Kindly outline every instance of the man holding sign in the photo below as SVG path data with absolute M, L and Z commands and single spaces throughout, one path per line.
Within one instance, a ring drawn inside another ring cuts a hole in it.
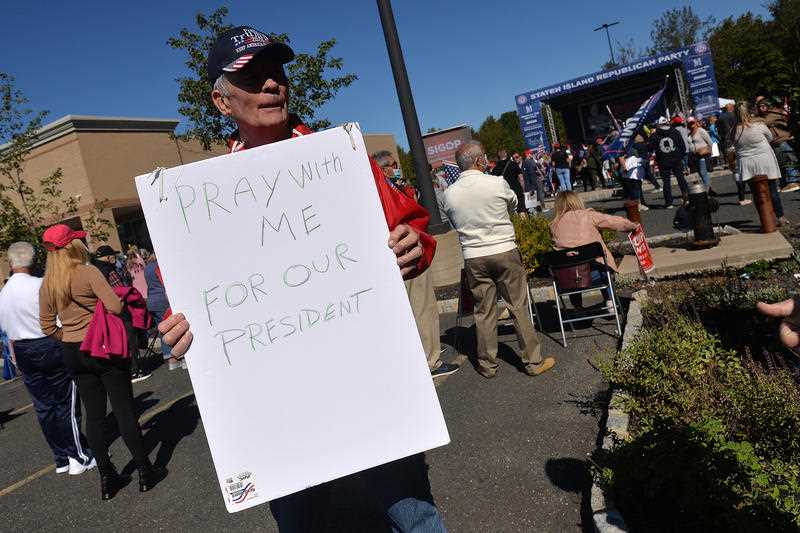
M 294 58 L 293 49 L 250 27 L 237 27 L 221 35 L 209 53 L 207 68 L 208 77 L 215 84 L 211 96 L 219 111 L 236 122 L 239 129 L 229 143 L 230 152 L 237 152 L 313 133 L 288 111 L 288 82 L 283 65 Z M 366 471 L 370 487 L 385 506 L 387 515 L 396 531 L 444 532 L 444 525 L 431 497 L 426 475 L 419 476 L 414 466 L 424 467 L 422 456 L 417 455 Z M 429 266 L 435 251 L 435 240 L 425 232 L 428 221 L 428 213 L 413 200 L 387 184 L 382 172 L 374 161 L 370 161 L 374 181 L 390 233 L 388 243 L 395 255 L 398 267 L 404 279 L 414 278 Z M 315 531 L 323 527 L 327 502 L 330 490 L 324 484 L 271 501 L 271 508 L 281 531 Z M 182 313 L 176 313 L 161 323 L 159 329 L 175 357 L 183 357 L 192 342 L 192 333 L 188 322 Z M 351 260 L 346 249 L 336 247 L 336 258 L 339 262 Z M 303 211 L 303 222 L 308 233 L 312 216 Z M 254 297 L 259 286 L 250 280 Z

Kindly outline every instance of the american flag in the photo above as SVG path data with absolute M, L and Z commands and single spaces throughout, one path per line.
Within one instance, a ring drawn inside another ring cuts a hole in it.
M 443 161 L 444 178 L 448 186 L 452 185 L 459 177 L 461 172 L 460 168 L 454 163 L 447 161 Z

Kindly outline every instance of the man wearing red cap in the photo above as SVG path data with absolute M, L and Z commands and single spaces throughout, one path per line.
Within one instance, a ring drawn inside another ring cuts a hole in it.
M 220 35 L 209 53 L 207 67 L 208 78 L 213 84 L 212 99 L 219 112 L 237 122 L 238 129 L 228 142 L 230 151 L 234 152 L 313 133 L 298 117 L 288 112 L 289 86 L 283 65 L 294 59 L 292 48 L 253 28 L 241 26 Z M 365 474 L 373 493 L 383 504 L 395 531 L 433 532 L 446 531 L 432 499 L 422 454 L 368 470 Z M 375 183 L 390 232 L 388 246 L 394 251 L 401 274 L 406 280 L 417 276 L 429 266 L 435 251 L 435 240 L 426 233 L 429 215 L 417 202 L 386 183 L 383 173 L 375 162 L 371 160 Z M 331 490 L 331 484 L 323 484 L 271 502 L 272 511 L 281 532 L 317 531 L 325 528 L 325 511 Z M 158 325 L 165 342 L 171 346 L 173 356 L 182 357 L 193 341 L 189 325 L 182 313 L 176 313 Z

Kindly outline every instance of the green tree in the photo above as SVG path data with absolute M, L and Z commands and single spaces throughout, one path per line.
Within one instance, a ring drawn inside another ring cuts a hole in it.
M 795 115 L 795 123 L 800 122 L 800 55 L 797 48 L 800 41 L 800 0 L 775 0 L 767 6 L 773 18 L 771 25 L 771 38 L 781 50 L 786 61 L 786 67 L 790 74 L 792 82 L 787 89 L 787 95 L 791 98 L 793 111 Z
M 180 87 L 178 95 L 179 113 L 188 119 L 188 127 L 180 137 L 184 139 L 198 139 L 206 149 L 221 141 L 234 130 L 235 126 L 230 119 L 221 116 L 210 99 L 213 84 L 206 77 L 206 57 L 217 36 L 233 27 L 227 20 L 228 8 L 223 6 L 208 15 L 201 12 L 195 15 L 196 31 L 183 27 L 177 35 L 169 38 L 166 44 L 175 49 L 185 51 L 187 58 L 184 65 L 191 71 L 191 75 L 177 78 Z M 352 73 L 341 74 L 344 64 L 342 58 L 330 56 L 336 40 L 332 38 L 319 43 L 314 53 L 297 53 L 294 61 L 286 66 L 289 81 L 290 99 L 290 111 L 296 114 L 314 130 L 329 127 L 331 122 L 317 115 L 321 107 L 329 101 L 342 89 L 352 84 L 358 77 Z M 291 43 L 286 33 L 270 35 L 275 39 L 287 43 Z
M 772 24 L 750 13 L 746 13 L 735 19 L 729 17 L 723 20 L 709 35 L 709 42 L 714 55 L 715 71 L 720 94 L 726 97 L 749 100 L 757 94 L 788 94 L 792 86 L 797 87 L 798 82 L 791 65 L 777 44 L 772 31 Z
M 496 119 L 491 115 L 486 118 L 477 131 L 477 136 L 486 151 L 487 155 L 491 158 L 495 157 L 499 149 L 504 148 L 510 152 L 525 150 L 526 145 L 522 135 L 518 114 L 513 111 L 509 111 L 502 114 Z
M 399 145 L 397 145 L 397 149 L 401 171 L 403 178 L 412 183 L 416 183 L 416 177 L 413 156 L 410 151 L 406 151 Z
M 37 133 L 47 115 L 44 111 L 36 112 L 26 107 L 27 101 L 22 92 L 14 86 L 14 77 L 0 71 L 0 144 L 6 145 L 0 150 L 0 250 L 3 254 L 10 244 L 16 241 L 28 241 L 37 246 L 41 255 L 41 236 L 47 225 L 75 216 L 78 212 L 77 200 L 73 197 L 65 197 L 62 191 L 62 170 L 58 168 L 31 183 L 24 175 L 25 161 L 37 139 Z M 108 239 L 111 222 L 102 216 L 103 205 L 99 204 L 83 220 L 85 230 L 92 232 L 92 237 L 100 242 Z
M 652 43 L 649 53 L 655 53 L 688 46 L 702 39 L 709 30 L 713 27 L 715 20 L 712 15 L 703 20 L 695 13 L 692 7 L 688 5 L 680 8 L 668 9 L 657 19 L 653 23 L 650 35 Z

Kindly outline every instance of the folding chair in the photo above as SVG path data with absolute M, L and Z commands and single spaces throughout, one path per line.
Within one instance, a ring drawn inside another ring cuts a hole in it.
M 618 335 L 622 335 L 616 294 L 614 288 L 612 276 L 602 247 L 599 241 L 575 248 L 551 251 L 545 255 L 544 261 L 548 266 L 553 282 L 553 287 L 563 345 L 567 346 L 564 324 L 569 324 L 570 328 L 574 333 L 573 323 L 598 318 L 615 316 Z M 564 318 L 567 308 L 562 309 L 562 296 L 581 294 L 607 289 L 612 303 L 612 311 L 604 307 L 597 314 L 588 314 L 584 311 L 581 316 Z M 602 257 L 602 263 L 605 273 L 605 277 L 599 284 L 593 284 L 591 280 L 591 267 L 598 257 Z
M 468 284 L 466 276 L 466 271 L 462 268 L 457 308 L 456 327 L 453 342 L 453 347 L 456 352 L 460 353 L 458 349 L 458 332 L 461 328 L 463 318 L 474 313 L 474 299 Z M 529 315 L 531 322 L 535 320 L 539 331 L 542 331 L 541 321 L 538 313 L 535 307 L 535 302 L 532 297 L 530 285 L 528 283 L 527 288 L 527 300 Z M 500 313 L 507 308 L 507 304 L 498 295 L 498 312 Z M 513 320 L 510 316 L 508 319 L 498 319 L 498 323 Z

